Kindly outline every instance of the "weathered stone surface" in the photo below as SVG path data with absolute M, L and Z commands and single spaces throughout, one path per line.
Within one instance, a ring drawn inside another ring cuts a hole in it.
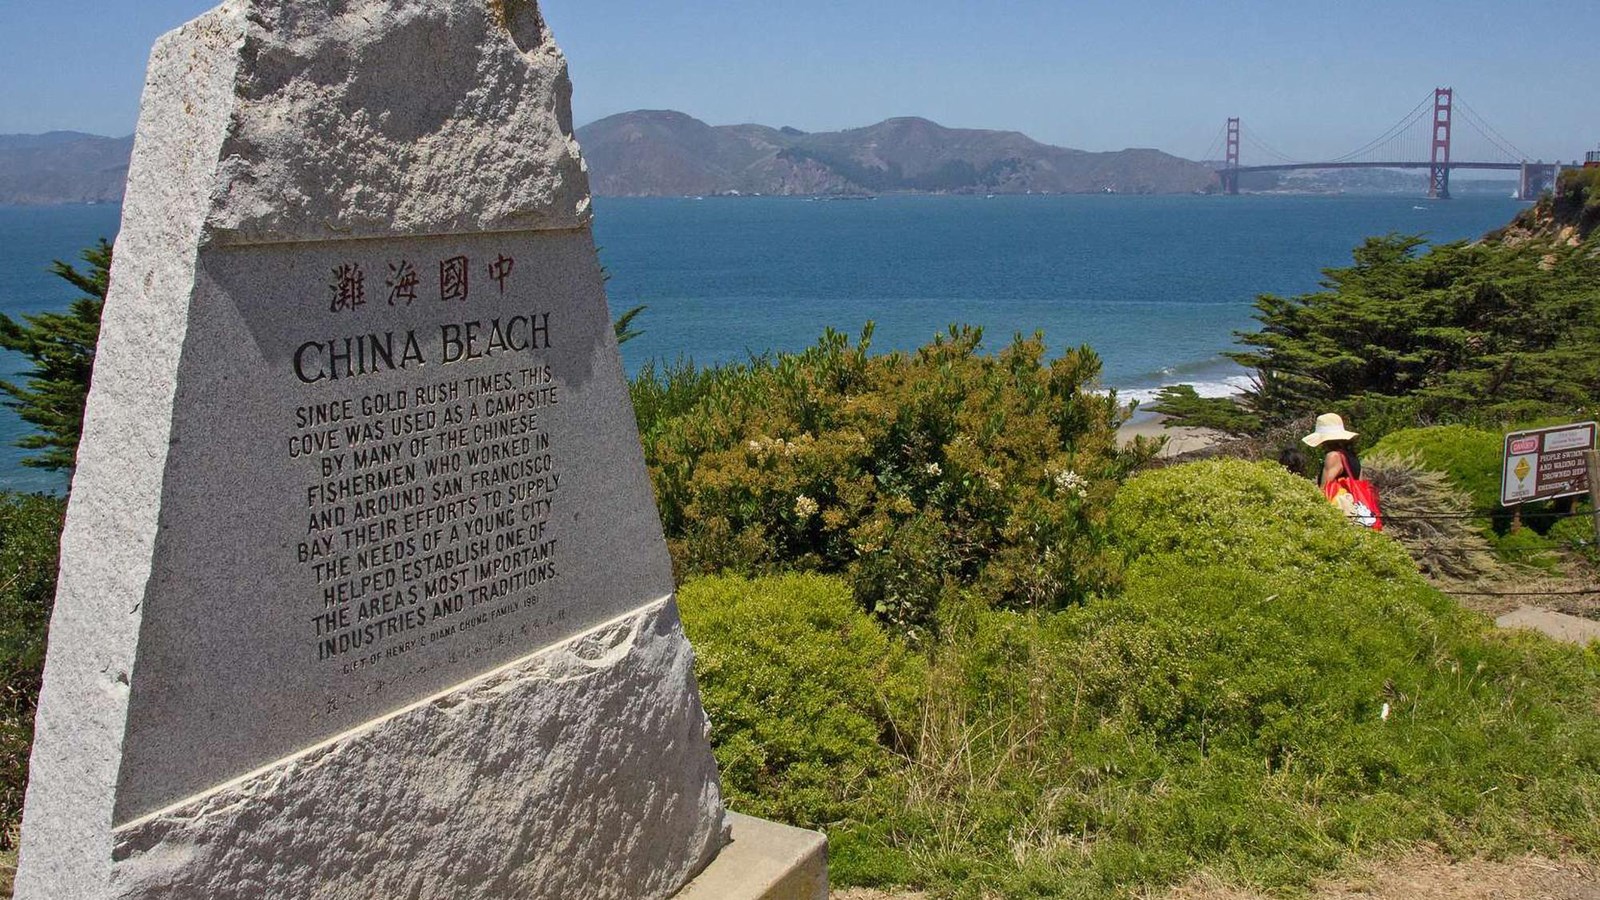
M 718 803 L 715 769 L 703 752 L 706 720 L 696 700 L 690 657 L 671 601 L 665 601 L 173 808 L 131 823 L 116 832 L 115 897 L 132 899 L 190 897 L 230 900 L 346 898 L 627 898 L 666 897 L 708 863 L 723 841 L 721 818 L 704 815 Z M 664 834 L 683 835 L 698 854 L 681 855 Z M 703 786 L 700 795 L 684 795 L 679 786 L 686 781 Z
M 24 818 L 23 857 L 15 889 L 18 898 L 96 898 L 105 896 L 111 857 L 111 803 L 118 770 L 144 590 L 156 538 L 181 340 L 193 285 L 198 240 L 221 147 L 236 63 L 228 51 L 228 36 L 210 24 L 213 15 L 163 40 L 153 55 L 112 274 L 112 294 L 104 313 L 93 387 L 86 410 L 82 444 L 62 547 L 62 564 L 36 730 Z
M 564 67 L 530 0 L 232 0 L 161 41 L 153 55 L 70 507 L 25 816 L 17 897 L 74 900 L 131 897 L 523 897 L 529 884 L 598 886 L 565 896 L 650 897 L 678 885 L 715 853 L 723 830 L 719 789 L 681 631 L 660 604 L 673 588 L 587 223 L 587 190 L 571 135 Z M 552 657 L 541 650 L 630 616 Z
M 203 26 L 221 31 L 235 44 L 240 62 L 208 223 L 208 238 L 229 243 L 581 227 L 590 217 L 588 182 L 573 135 L 567 67 L 533 0 L 339 0 L 229 0 Z

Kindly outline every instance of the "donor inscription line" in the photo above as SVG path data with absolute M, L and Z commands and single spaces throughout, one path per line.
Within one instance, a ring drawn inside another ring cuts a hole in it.
M 549 311 L 478 319 L 462 318 L 429 327 L 320 337 L 300 342 L 290 361 L 293 378 L 306 389 L 343 395 L 297 404 L 287 428 L 286 455 L 304 479 L 299 499 L 303 533 L 292 549 L 311 601 L 301 626 L 316 662 L 348 676 L 363 672 L 361 686 L 326 697 L 326 715 L 446 664 L 490 652 L 512 638 L 504 629 L 482 628 L 517 613 L 524 635 L 565 620 L 563 609 L 541 610 L 541 589 L 560 575 L 554 515 L 563 484 L 557 446 L 544 417 L 562 401 L 562 388 L 548 360 L 553 330 Z M 350 313 L 366 305 L 366 262 L 338 263 L 328 284 L 327 312 Z M 472 261 L 461 255 L 441 262 L 439 303 L 470 302 Z M 387 306 L 411 305 L 418 297 L 417 269 L 408 261 L 388 263 Z M 495 305 L 518 302 L 515 261 L 502 253 L 487 267 Z M 396 390 L 359 390 L 369 377 L 394 370 L 438 370 L 425 384 Z M 450 651 L 411 663 L 405 656 L 445 641 Z

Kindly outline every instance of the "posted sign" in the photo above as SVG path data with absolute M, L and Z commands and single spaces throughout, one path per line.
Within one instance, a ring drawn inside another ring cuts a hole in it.
M 1507 506 L 1588 493 L 1590 475 L 1585 454 L 1596 448 L 1597 424 L 1589 422 L 1510 434 L 1506 436 L 1502 484 L 1502 505 Z

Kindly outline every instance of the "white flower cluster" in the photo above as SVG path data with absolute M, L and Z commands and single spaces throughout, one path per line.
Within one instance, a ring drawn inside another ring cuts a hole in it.
M 807 520 L 816 515 L 820 510 L 819 504 L 813 499 L 805 495 L 800 495 L 796 497 L 794 505 L 794 511 L 797 517 Z
M 764 459 L 769 456 L 778 456 L 793 457 L 800 449 L 798 445 L 781 438 L 763 438 L 747 441 L 747 447 L 748 451 L 759 458 Z
M 1080 499 L 1086 499 L 1088 495 L 1088 480 L 1074 471 L 1070 470 L 1064 470 L 1053 475 L 1054 483 L 1059 490 L 1076 495 Z
M 937 478 L 943 474 L 942 469 L 939 464 L 935 462 L 931 462 L 924 467 L 924 471 L 926 475 Z

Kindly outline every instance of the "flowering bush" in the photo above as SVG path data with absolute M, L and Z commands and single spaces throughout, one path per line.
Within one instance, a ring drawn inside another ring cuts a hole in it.
M 945 587 L 970 587 L 995 606 L 1059 608 L 1112 585 L 1116 571 L 1101 541 L 1104 509 L 1118 482 L 1140 459 L 1115 448 L 1119 411 L 1115 398 L 1094 391 L 1100 361 L 1088 348 L 1075 349 L 1048 363 L 1042 338 L 1018 339 L 995 355 L 982 355 L 980 330 L 956 326 L 913 354 L 869 355 L 870 325 L 856 344 L 830 329 L 815 348 L 694 375 L 649 368 L 633 383 L 644 445 L 678 575 L 730 572 L 749 574 L 796 570 L 845 574 L 864 607 L 911 632 L 926 626 Z

